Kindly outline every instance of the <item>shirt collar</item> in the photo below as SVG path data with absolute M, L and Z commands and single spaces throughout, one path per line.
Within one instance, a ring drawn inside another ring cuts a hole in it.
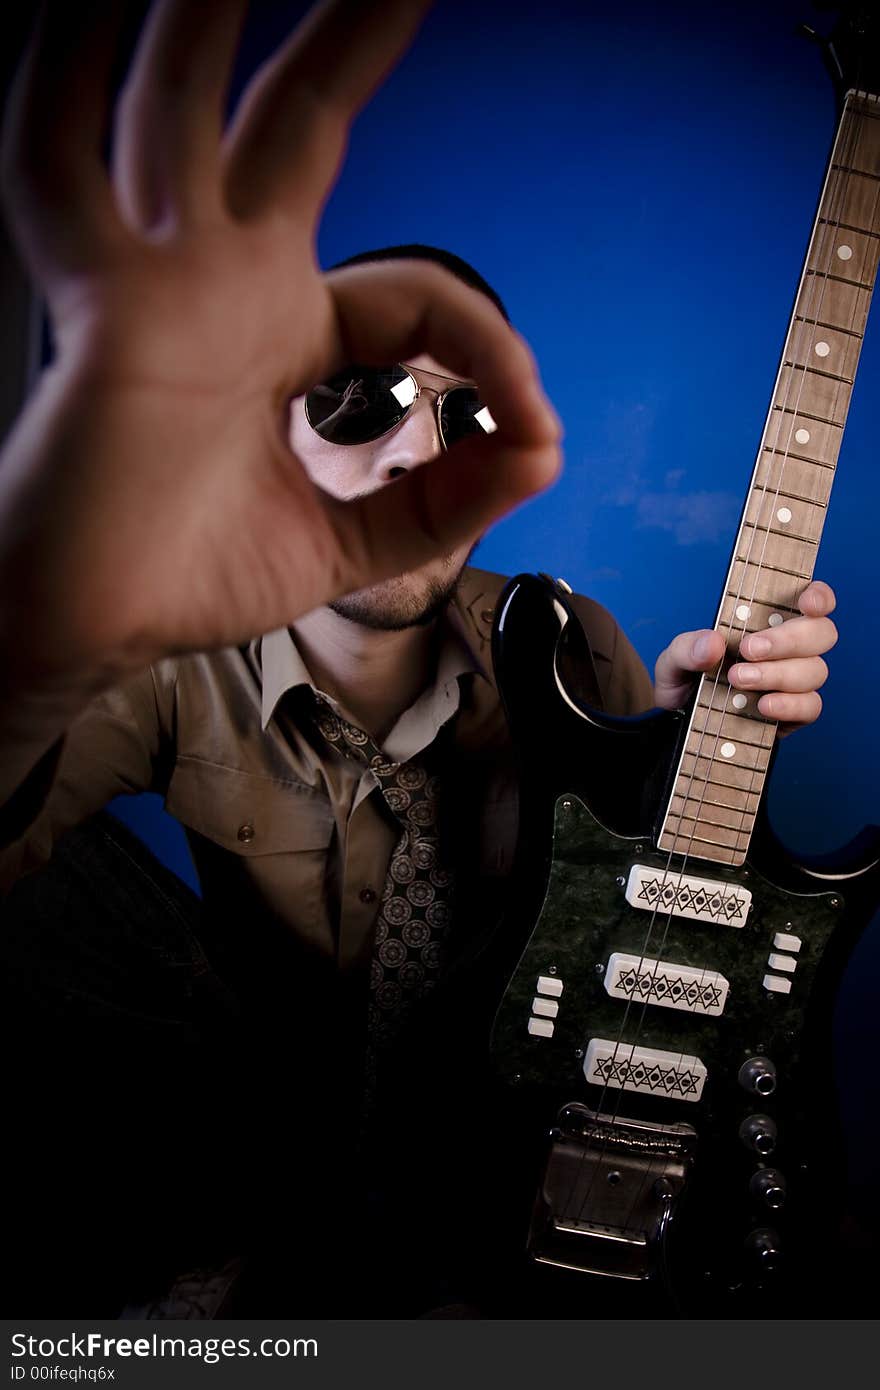
M 491 683 L 491 678 L 470 640 L 466 627 L 456 607 L 451 604 L 442 618 L 442 641 L 435 680 L 400 717 L 388 740 L 398 743 L 397 735 L 401 731 L 405 743 L 409 744 L 413 721 L 420 722 L 429 706 L 436 709 L 438 700 L 452 695 L 452 687 L 460 677 L 472 673 Z M 262 689 L 261 694 L 261 722 L 264 732 L 273 717 L 280 701 L 288 692 L 300 687 L 316 688 L 289 628 L 281 628 L 264 635 L 261 640 Z M 457 707 L 457 698 L 446 714 L 448 719 Z

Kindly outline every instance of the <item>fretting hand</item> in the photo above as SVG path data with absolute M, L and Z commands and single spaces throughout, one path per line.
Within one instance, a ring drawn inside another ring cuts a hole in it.
M 762 715 L 779 722 L 781 735 L 817 720 L 823 705 L 818 692 L 827 678 L 828 669 L 823 657 L 837 642 L 837 630 L 830 616 L 837 604 L 832 588 L 820 581 L 814 581 L 802 592 L 798 604 L 802 616 L 791 618 L 777 626 L 746 636 L 741 643 L 740 658 L 728 671 L 729 684 L 745 692 L 761 692 L 756 706 Z M 694 674 L 714 669 L 724 656 L 725 646 L 721 633 L 708 629 L 680 634 L 660 655 L 655 666 L 655 704 L 671 710 L 684 704 L 693 687 Z

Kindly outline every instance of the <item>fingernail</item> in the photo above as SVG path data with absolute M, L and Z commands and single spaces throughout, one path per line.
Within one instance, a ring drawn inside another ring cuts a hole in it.
M 759 667 L 744 664 L 732 667 L 729 674 L 736 685 L 749 686 L 755 686 L 759 684 L 761 680 L 761 671 Z
M 750 635 L 747 640 L 748 644 L 748 648 L 745 652 L 745 643 L 741 643 L 741 651 L 750 658 L 754 657 L 758 658 L 766 656 L 770 654 L 772 646 L 770 639 L 766 637 L 758 635 Z
M 694 642 L 692 650 L 693 659 L 698 662 L 707 661 L 711 659 L 712 651 L 712 644 L 711 637 L 705 635 L 700 637 Z

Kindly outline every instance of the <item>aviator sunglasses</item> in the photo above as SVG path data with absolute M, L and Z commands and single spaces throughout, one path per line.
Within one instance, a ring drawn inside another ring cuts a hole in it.
M 411 412 L 423 389 L 436 393 L 435 411 L 442 448 L 447 449 L 466 436 L 492 433 L 497 427 L 487 407 L 481 402 L 476 387 L 452 382 L 447 378 L 400 364 L 379 368 L 355 364 L 320 383 L 306 394 L 304 405 L 307 422 L 315 432 L 332 444 L 351 445 L 372 442 L 394 430 Z M 420 378 L 446 384 L 446 388 L 421 384 Z

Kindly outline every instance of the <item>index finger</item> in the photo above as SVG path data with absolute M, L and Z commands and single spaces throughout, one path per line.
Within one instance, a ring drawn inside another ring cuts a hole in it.
M 314 365 L 315 380 L 351 362 L 380 365 L 426 352 L 461 377 L 473 380 L 498 426 L 498 442 L 540 448 L 556 446 L 561 432 L 559 421 L 540 385 L 536 363 L 528 346 L 488 298 L 439 265 L 424 261 L 386 260 L 343 268 L 324 276 L 336 306 L 336 335 L 324 359 Z

